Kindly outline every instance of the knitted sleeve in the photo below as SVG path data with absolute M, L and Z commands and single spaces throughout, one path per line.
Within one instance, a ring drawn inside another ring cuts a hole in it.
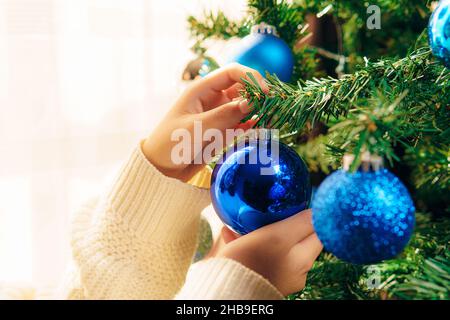
M 183 287 L 177 295 L 175 299 L 184 300 L 200 300 L 204 299 L 219 300 L 278 300 L 283 298 L 283 295 L 266 279 L 257 273 L 243 265 L 231 259 L 219 258 L 213 258 L 201 261 L 191 266 L 188 273 L 186 281 Z
M 65 298 L 86 299 L 172 299 L 182 286 L 196 246 L 198 228 L 201 210 L 209 203 L 208 191 L 181 182 L 163 175 L 147 161 L 139 147 L 127 162 L 107 196 L 85 207 L 77 214 L 73 224 L 72 239 L 71 243 L 74 263 L 74 267 L 69 280 L 60 292 Z

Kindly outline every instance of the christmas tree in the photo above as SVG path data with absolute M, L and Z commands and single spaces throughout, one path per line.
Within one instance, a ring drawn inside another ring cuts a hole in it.
M 281 129 L 283 140 L 296 150 L 307 163 L 315 185 L 319 185 L 322 179 L 341 166 L 343 154 L 355 155 L 350 170 L 355 170 L 361 162 L 361 153 L 368 152 L 384 158 L 386 166 L 407 186 L 416 206 L 416 224 L 413 236 L 405 250 L 394 259 L 384 261 L 375 265 L 359 265 L 347 263 L 324 250 L 310 272 L 306 288 L 288 299 L 450 299 L 449 203 L 448 199 L 450 160 L 449 146 L 450 132 L 450 73 L 441 60 L 436 59 L 428 44 L 427 24 L 437 2 L 418 0 L 373 0 L 370 5 L 363 1 L 299 0 L 295 1 L 249 0 L 247 16 L 238 21 L 231 20 L 222 12 L 209 12 L 201 16 L 188 18 L 191 33 L 196 42 L 192 49 L 200 56 L 207 56 L 207 40 L 227 40 L 234 37 L 243 38 L 251 32 L 252 26 L 262 23 L 274 26 L 278 35 L 293 50 L 294 66 L 290 81 L 284 83 L 275 75 L 266 74 L 270 89 L 268 93 L 263 92 L 255 81 L 249 80 L 242 94 L 253 104 L 253 112 L 247 117 L 258 116 L 258 126 Z

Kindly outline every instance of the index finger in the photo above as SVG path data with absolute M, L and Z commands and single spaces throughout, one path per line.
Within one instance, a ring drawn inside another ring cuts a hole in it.
M 287 240 L 291 243 L 297 243 L 315 232 L 312 223 L 312 209 L 308 209 L 301 212 L 279 222 L 274 224 L 274 228 L 277 228 L 279 232 L 285 234 Z
M 211 73 L 202 79 L 198 81 L 194 90 L 200 92 L 204 92 L 205 88 L 207 90 L 219 91 L 218 92 L 229 88 L 233 85 L 237 83 L 243 83 L 243 79 L 251 80 L 250 79 L 247 73 L 251 73 L 256 79 L 264 92 L 268 91 L 268 87 L 264 79 L 261 74 L 257 71 L 248 67 L 241 65 L 237 63 L 233 63 L 221 68 L 216 70 Z
M 303 265 L 305 270 L 304 271 L 308 272 L 312 267 L 314 262 L 317 258 L 321 252 L 323 248 L 323 246 L 317 235 L 318 234 L 313 233 L 305 239 L 293 246 L 289 253 L 290 258 L 296 263 Z
M 266 232 L 273 235 L 278 235 L 279 238 L 283 239 L 283 244 L 287 247 L 291 247 L 295 244 L 301 241 L 309 236 L 314 233 L 313 225 L 312 224 L 311 209 L 307 209 L 288 218 L 281 221 L 275 222 L 255 231 L 255 233 L 260 232 Z

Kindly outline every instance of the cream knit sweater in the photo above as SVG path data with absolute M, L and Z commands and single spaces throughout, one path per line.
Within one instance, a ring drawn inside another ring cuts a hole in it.
M 149 163 L 138 147 L 121 172 L 108 194 L 96 201 L 91 201 L 78 212 L 73 222 L 72 241 L 73 265 L 66 280 L 59 291 L 59 298 L 78 299 L 268 299 L 279 299 L 283 297 L 274 286 L 258 274 L 235 261 L 221 258 L 210 258 L 190 266 L 196 245 L 200 213 L 209 203 L 209 192 L 163 175 Z

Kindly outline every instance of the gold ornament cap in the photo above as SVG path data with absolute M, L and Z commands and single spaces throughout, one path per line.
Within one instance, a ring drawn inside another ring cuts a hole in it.
M 207 164 L 206 166 L 190 179 L 187 183 L 194 186 L 204 189 L 208 189 L 210 188 L 210 184 L 212 173 L 212 169 Z

